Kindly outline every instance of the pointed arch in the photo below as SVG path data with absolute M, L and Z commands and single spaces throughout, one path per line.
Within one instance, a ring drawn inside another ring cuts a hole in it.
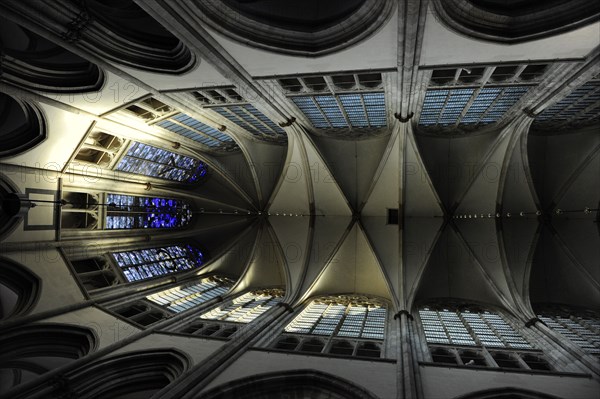
M 547 37 L 574 30 L 598 20 L 600 13 L 600 5 L 590 3 L 584 0 L 573 0 L 557 2 L 548 2 L 540 1 L 534 2 L 486 0 L 432 0 L 436 12 L 444 24 L 458 32 L 478 39 L 503 43 L 518 43 Z
M 195 67 L 198 61 L 189 49 L 178 38 L 173 35 L 132 0 L 123 1 L 119 0 L 102 1 L 98 0 L 90 0 L 84 3 L 74 1 L 70 3 L 80 3 L 79 9 L 84 27 L 81 31 L 75 31 L 73 39 L 82 41 L 82 45 L 117 63 L 146 71 L 167 74 L 185 74 Z M 68 30 L 67 35 L 72 32 Z
M 12 97 L 7 94 L 0 92 L 0 107 L 3 111 L 0 117 L 0 141 L 2 144 L 0 151 L 0 158 L 16 155 L 24 152 L 36 146 L 46 139 L 47 135 L 45 119 L 40 109 L 35 105 Z
M 83 357 L 94 351 L 98 344 L 98 337 L 93 331 L 87 328 L 64 324 L 45 323 L 41 324 L 33 324 L 8 330 L 4 332 L 0 338 L 0 346 L 3 350 L 0 354 L 0 375 L 4 381 L 11 381 L 11 384 L 1 385 L 0 394 L 8 392 L 14 387 L 28 382 L 49 371 L 60 367 L 70 362 Z
M 82 93 L 100 90 L 104 84 L 105 78 L 103 71 L 96 65 L 76 55 L 43 37 L 32 32 L 9 20 L 0 17 L 0 44 L 2 63 L 2 72 L 0 80 L 30 90 L 58 93 Z
M 383 1 L 373 0 L 333 2 L 327 5 L 316 1 L 303 2 L 294 7 L 289 4 L 284 7 L 278 7 L 268 2 L 252 2 L 257 4 L 243 4 L 249 2 L 240 2 L 225 0 L 195 1 L 193 12 L 207 25 L 230 38 L 258 48 L 283 54 L 312 57 L 325 55 L 348 47 L 359 42 L 372 35 L 391 18 L 395 9 L 395 2 L 388 0 Z
M 560 399 L 559 397 L 535 391 L 513 387 L 505 387 L 501 388 L 497 388 L 479 391 L 460 396 L 454 399 L 503 399 L 508 398 L 531 399 Z
M 8 259 L 0 257 L 0 268 L 2 271 L 0 274 L 0 320 L 4 320 L 25 314 L 36 304 L 39 298 L 41 289 L 41 280 L 34 274 L 20 265 Z
M 243 399 L 250 399 L 284 397 L 301 397 L 298 395 L 306 395 L 302 397 L 325 397 L 333 399 L 377 399 L 377 397 L 366 389 L 351 382 L 331 374 L 313 370 L 294 370 L 285 372 L 267 373 L 253 376 L 226 383 L 202 394 L 204 399 L 215 399 L 225 397 L 233 397 Z
M 148 398 L 175 380 L 189 368 L 191 361 L 186 355 L 179 351 L 172 349 L 157 349 L 153 350 L 131 352 L 102 359 L 69 376 L 69 386 L 59 387 L 57 394 L 62 390 L 71 393 L 74 397 L 97 398 L 131 398 L 134 393 L 136 397 L 143 397 L 142 393 Z

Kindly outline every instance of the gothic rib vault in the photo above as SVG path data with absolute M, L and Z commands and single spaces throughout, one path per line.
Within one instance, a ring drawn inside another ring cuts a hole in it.
M 600 28 L 596 12 L 583 16 L 575 6 L 568 27 L 548 18 L 515 39 L 490 25 L 480 31 L 442 12 L 438 1 L 382 1 L 376 10 L 361 1 L 352 15 L 330 16 L 354 27 L 345 31 L 328 25 L 329 35 L 283 29 L 278 40 L 270 40 L 267 18 L 247 4 L 237 30 L 225 34 L 219 20 L 237 21 L 228 7 L 218 19 L 212 13 L 226 2 L 140 0 L 103 5 L 96 1 L 7 1 L 0 5 L 7 22 L 0 33 L 4 69 L 0 77 L 0 99 L 24 116 L 0 118 L 1 137 L 12 149 L 0 149 L 0 195 L 23 194 L 38 205 L 16 215 L 9 214 L 7 200 L 0 215 L 1 256 L 9 287 L 19 298 L 11 313 L 2 309 L 0 341 L 19 347 L 18 331 L 24 331 L 23 342 L 44 352 L 51 345 L 42 334 L 68 334 L 65 357 L 78 360 L 36 373 L 40 376 L 15 385 L 12 396 L 53 391 L 95 397 L 104 378 L 115 380 L 114 396 L 124 389 L 100 362 L 134 372 L 146 357 L 153 365 L 138 382 L 162 397 L 191 397 L 203 393 L 241 392 L 271 383 L 281 394 L 287 381 L 294 386 L 309 382 L 344 398 L 344 384 L 356 383 L 356 397 L 444 397 L 466 397 L 486 388 L 564 397 L 574 390 L 584 397 L 598 387 L 600 368 L 597 358 L 554 334 L 538 317 L 540 304 L 557 303 L 600 312 L 600 99 Z M 537 354 L 547 356 L 555 374 L 511 373 L 504 368 L 489 378 L 459 367 L 436 368 L 417 317 L 422 305 L 447 301 L 498 309 L 537 343 Z M 273 349 L 276 335 L 314 298 L 333 295 L 365 295 L 387 303 L 386 335 L 378 361 L 295 354 L 298 364 Z M 113 253 L 191 243 L 200 247 L 206 256 L 201 267 L 136 282 L 119 277 L 106 287 L 88 289 L 77 268 L 90 259 L 103 259 L 102 272 L 121 270 Z M 104 199 L 110 193 L 187 201 L 194 215 L 189 224 L 173 229 L 110 229 L 107 223 L 115 205 L 97 200 L 97 213 L 84 209 L 85 222 L 73 216 L 81 194 Z M 254 289 L 284 288 L 281 304 L 230 340 L 190 337 L 176 328 L 217 304 Z M 190 311 L 168 315 L 144 326 L 119 313 L 119 305 L 149 301 L 147 296 L 213 275 L 224 276 L 231 288 Z M 142 166 L 126 169 L 137 145 L 158 148 L 196 163 L 192 172 L 168 159 L 163 174 L 141 173 Z M 492 7 L 485 2 L 464 1 L 462 7 Z M 483 384 L 455 383 L 481 377 Z M 10 37 L 19 37 L 19 46 L 6 45 Z M 485 16 L 498 23 L 498 16 L 488 9 Z M 67 83 L 68 70 L 78 79 Z M 294 22 L 305 25 L 302 14 Z

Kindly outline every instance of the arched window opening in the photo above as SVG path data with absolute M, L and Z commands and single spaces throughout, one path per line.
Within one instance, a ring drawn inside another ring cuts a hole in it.
M 193 322 L 180 329 L 178 332 L 185 334 L 188 334 L 193 335 L 200 332 L 205 326 L 205 323 Z
M 540 351 L 535 349 L 508 320 L 502 314 L 480 306 L 449 301 L 444 301 L 439 303 L 423 306 L 419 310 L 419 316 L 426 340 L 428 344 L 432 361 L 436 363 L 461 366 L 482 367 L 494 367 L 520 369 L 535 371 L 549 371 L 553 369 Z
M 227 338 L 231 336 L 244 325 L 251 323 L 257 319 L 267 311 L 280 302 L 284 295 L 284 290 L 277 288 L 268 289 L 254 290 L 240 295 L 234 298 L 216 306 L 199 316 L 199 318 L 192 321 L 191 325 L 197 324 L 201 325 L 208 321 L 212 321 L 211 326 L 217 325 L 221 327 L 222 333 L 218 335 L 223 338 Z M 227 288 L 219 292 L 219 295 L 223 295 L 232 285 L 232 281 L 222 288 Z M 184 332 L 189 326 L 183 326 L 176 331 L 180 332 Z M 191 332 L 197 336 L 197 328 Z
M 85 165 L 96 166 L 107 168 L 111 167 L 116 159 L 117 155 L 125 144 L 126 140 L 105 132 L 99 131 L 91 131 L 88 135 L 75 155 L 74 162 Z
M 447 364 L 458 364 L 456 357 L 455 352 L 447 349 L 441 348 L 436 348 L 431 351 L 431 355 L 434 363 L 438 363 Z
M 481 352 L 470 350 L 460 350 L 459 353 L 460 359 L 464 365 L 468 365 L 487 366 L 487 364 Z
M 66 191 L 62 193 L 65 203 L 61 208 L 61 229 L 77 229 L 90 230 L 101 229 L 100 210 L 101 198 L 102 194 L 96 193 L 74 192 Z
M 211 336 L 216 335 L 220 330 L 221 328 L 222 327 L 216 324 L 214 324 L 207 327 L 203 330 L 201 335 L 206 336 Z
M 122 113 L 131 115 L 146 122 L 151 122 L 159 118 L 161 119 L 171 114 L 177 113 L 175 109 L 159 100 L 152 97 L 149 97 L 135 104 L 128 106 L 122 110 Z
M 329 352 L 329 353 L 334 354 L 336 354 L 346 356 L 352 356 L 354 353 L 355 348 L 353 344 L 347 341 L 333 341 L 330 347 Z
M 0 354 L 0 379 L 6 383 L 0 384 L 0 394 L 6 394 L 12 387 L 28 382 L 49 371 L 62 366 L 72 361 L 85 356 L 96 348 L 96 336 L 87 328 L 56 324 L 37 324 L 17 328 L 4 332 L 0 338 L 0 347 L 3 348 Z
M 356 356 L 363 357 L 381 358 L 381 349 L 380 345 L 373 342 L 364 342 L 359 345 L 356 352 Z
M 0 92 L 0 107 L 3 111 L 0 115 L 0 141 L 3 145 L 0 149 L 0 158 L 16 155 L 24 152 L 34 147 L 46 139 L 46 125 L 41 111 L 35 106 L 29 103 L 18 100 L 4 93 Z
M 278 349 L 293 351 L 297 348 L 300 342 L 300 340 L 294 337 L 288 337 L 283 337 L 279 339 L 275 345 L 275 348 Z
M 143 301 L 136 301 L 125 305 L 111 308 L 112 311 L 118 315 L 142 327 L 146 327 L 171 316 L 168 313 L 161 309 Z
M 552 369 L 550 365 L 547 360 L 540 356 L 532 354 L 525 354 L 521 356 L 523 361 L 527 364 L 530 369 L 535 370 L 547 371 L 551 371 Z
M 312 300 L 285 328 L 283 334 L 272 346 L 277 349 L 310 352 L 328 353 L 346 356 L 357 356 L 378 357 L 382 356 L 381 349 L 385 336 L 387 312 L 387 305 L 378 299 L 360 296 L 341 295 L 337 296 L 322 297 Z M 300 340 L 300 346 L 285 345 L 288 338 L 294 338 Z M 323 337 L 322 341 L 313 336 Z
M 322 340 L 312 338 L 314 339 L 305 339 L 301 345 L 300 350 L 302 352 L 304 352 L 321 353 L 323 350 L 325 346 L 324 342 Z
M 17 316 L 25 314 L 36 304 L 40 294 L 40 281 L 38 277 L 21 266 L 5 258 L 0 258 L 0 268 L 2 271 L 0 274 L 0 320 L 5 320 Z
M 107 287 L 116 285 L 120 283 L 120 279 L 118 275 L 107 260 L 102 256 L 92 258 L 83 260 L 71 261 L 74 270 L 87 292 Z
M 512 354 L 508 353 L 498 352 L 491 352 L 492 357 L 498 366 L 498 367 L 505 368 L 519 369 L 521 368 L 518 360 L 516 356 Z
M 0 18 L 0 51 L 3 55 L 2 60 L 2 73 L 0 79 L 11 84 L 31 90 L 58 93 L 81 93 L 100 90 L 104 82 L 104 76 L 101 70 L 95 65 L 48 40 L 26 29 L 7 19 Z
M 539 319 L 543 321 L 549 328 L 563 336 L 588 353 L 600 358 L 600 314 L 594 310 L 574 307 L 566 305 L 552 304 L 538 304 L 533 306 Z
M 235 327 L 224 328 L 223 331 L 218 335 L 223 338 L 228 338 L 232 336 L 236 331 L 237 333 L 237 328 Z

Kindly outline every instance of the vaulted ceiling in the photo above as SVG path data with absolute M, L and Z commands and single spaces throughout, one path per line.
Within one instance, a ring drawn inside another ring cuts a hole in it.
M 177 142 L 182 150 L 205 161 L 211 171 L 203 183 L 192 188 L 153 182 L 154 189 L 186 195 L 195 201 L 197 213 L 194 235 L 214 257 L 207 269 L 240 277 L 235 290 L 276 285 L 286 287 L 286 302 L 295 303 L 317 294 L 358 292 L 387 298 L 397 310 L 412 308 L 419 301 L 440 297 L 455 297 L 499 305 L 521 315 L 534 316 L 531 303 L 553 302 L 600 307 L 600 174 L 599 23 L 574 12 L 570 17 L 577 21 L 566 31 L 538 25 L 502 40 L 489 30 L 466 36 L 474 27 L 459 29 L 460 20 L 445 24 L 440 1 L 381 1 L 376 11 L 369 12 L 369 1 L 348 3 L 340 14 L 311 1 L 298 15 L 284 15 L 269 2 L 217 1 L 141 1 L 109 9 L 89 1 L 89 21 L 71 11 L 65 1 L 52 11 L 47 3 L 12 1 L 0 5 L 9 19 L 31 31 L 30 39 L 44 36 L 102 69 L 93 76 L 106 75 L 100 101 L 90 101 L 80 94 L 37 98 L 43 104 L 75 113 L 118 135 L 129 129 L 152 134 L 158 144 Z M 211 128 L 198 139 L 177 135 L 158 120 L 176 121 L 180 112 Z M 2 76 L 1 90 L 16 97 L 33 97 L 15 68 Z M 333 30 L 329 41 L 319 34 L 335 20 L 345 20 L 355 15 L 358 25 L 344 33 Z M 214 12 L 222 4 L 224 11 L 242 14 L 234 31 L 215 22 Z M 156 111 L 155 119 L 137 120 L 126 111 L 148 109 Z M 128 92 L 125 102 L 106 99 L 117 87 Z M 80 130 L 61 133 L 82 139 L 90 127 L 83 122 Z M 306 26 L 315 11 L 323 15 L 323 26 Z M 147 99 L 151 96 L 169 109 L 158 112 Z M 251 35 L 242 17 L 261 25 Z M 464 2 L 495 10 L 497 2 Z M 112 43 L 99 40 L 106 31 L 113 32 Z M 383 101 L 384 116 L 378 119 L 377 101 Z M 20 53 L 16 50 L 6 55 L 16 64 Z M 161 45 L 146 47 L 147 34 Z M 136 44 L 131 50 L 120 50 L 121 42 Z M 270 34 L 280 31 L 282 40 L 268 40 Z M 32 154 L 7 160 L 16 165 Z M 382 92 L 381 100 L 368 95 Z

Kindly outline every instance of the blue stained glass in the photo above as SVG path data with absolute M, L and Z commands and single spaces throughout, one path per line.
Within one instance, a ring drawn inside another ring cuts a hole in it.
M 146 249 L 122 252 L 117 252 L 112 254 L 118 265 L 122 270 L 128 282 L 138 281 L 159 276 L 200 267 L 204 262 L 204 255 L 199 249 L 191 245 L 176 246 Z
M 576 116 L 575 122 L 580 122 L 598 119 L 600 115 L 599 109 L 600 105 L 600 81 L 592 81 L 581 86 L 561 100 L 548 108 L 536 117 L 535 123 L 546 122 L 560 122 Z M 589 108 L 589 111 L 580 114 L 580 112 Z
M 457 123 L 464 124 L 493 123 L 500 119 L 508 109 L 514 105 L 528 89 L 527 85 L 502 88 L 483 88 L 474 99 L 464 116 L 459 120 L 475 89 L 431 90 L 427 91 L 420 117 L 419 124 L 424 126 L 441 125 L 453 125 Z
M 183 114 L 179 114 L 171 118 L 190 127 L 190 129 L 182 126 L 169 119 L 158 122 L 156 125 L 172 132 L 191 139 L 211 147 L 219 147 L 225 142 L 232 142 L 231 138 L 212 128 Z M 199 131 L 211 137 L 207 137 L 197 132 Z
M 129 149 L 118 165 L 116 170 L 131 173 L 138 174 L 170 180 L 189 183 L 197 181 L 207 173 L 207 165 L 197 159 L 185 156 L 155 147 L 140 143 L 135 142 Z
M 148 197 L 139 197 L 116 194 L 107 194 L 107 204 L 106 229 L 160 228 L 168 228 L 181 227 L 187 225 L 193 216 L 188 203 L 178 200 Z
M 343 109 L 343 113 L 336 99 L 333 95 L 306 96 L 293 96 L 292 100 L 311 122 L 315 128 L 349 128 L 344 112 L 348 118 L 351 127 L 355 128 L 378 127 L 387 126 L 384 92 L 377 93 L 355 94 L 343 94 L 337 95 Z
M 211 109 L 233 122 L 255 136 L 261 137 L 264 135 L 270 136 L 285 135 L 285 131 L 252 105 L 248 104 L 240 105 L 224 107 L 211 107 Z

